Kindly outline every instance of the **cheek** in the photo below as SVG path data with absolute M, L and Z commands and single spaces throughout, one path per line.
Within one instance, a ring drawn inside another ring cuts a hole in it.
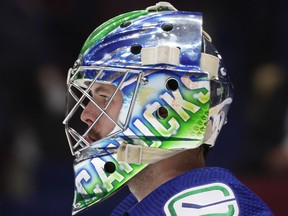
M 114 101 L 113 102 L 113 110 L 115 114 L 118 117 L 119 114 L 123 104 L 123 100 L 122 93 L 118 92 Z
M 113 119 L 114 120 L 116 121 L 118 119 L 119 115 L 122 105 L 122 103 L 118 102 L 114 102 L 110 107 L 108 113 L 110 113 L 110 115 Z

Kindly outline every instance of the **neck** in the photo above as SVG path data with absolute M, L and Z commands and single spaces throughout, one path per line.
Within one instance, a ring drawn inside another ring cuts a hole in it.
M 188 150 L 166 159 L 153 164 L 149 165 L 132 179 L 128 182 L 128 186 L 131 192 L 132 192 L 139 202 L 142 200 L 153 191 L 161 185 L 170 180 L 180 175 L 189 170 L 196 168 L 204 167 L 205 165 L 204 157 L 202 153 L 199 149 L 194 149 L 192 150 Z

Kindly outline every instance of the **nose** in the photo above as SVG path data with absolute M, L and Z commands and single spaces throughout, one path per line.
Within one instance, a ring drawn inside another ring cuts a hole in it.
M 81 121 L 82 121 L 88 125 L 90 126 L 96 119 L 99 114 L 99 109 L 90 101 L 82 112 L 80 117 Z

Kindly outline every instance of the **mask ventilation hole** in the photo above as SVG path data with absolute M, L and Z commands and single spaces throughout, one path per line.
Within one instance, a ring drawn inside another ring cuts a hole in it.
M 130 26 L 132 24 L 130 23 L 132 22 L 128 21 L 123 23 L 120 25 L 120 28 L 124 28 Z
M 162 29 L 167 32 L 167 31 L 171 31 L 173 28 L 173 24 L 171 23 L 163 23 L 161 26 Z
M 110 161 L 106 162 L 104 166 L 104 170 L 108 173 L 114 173 L 116 171 L 116 167 L 114 163 Z
M 174 79 L 169 79 L 166 83 L 166 87 L 168 90 L 175 91 L 178 89 L 178 81 Z
M 168 110 L 164 107 L 160 107 L 158 108 L 156 113 L 158 118 L 163 119 L 165 119 L 168 115 Z
M 136 55 L 140 53 L 142 48 L 142 46 L 138 44 L 135 44 L 131 46 L 130 51 L 132 54 Z

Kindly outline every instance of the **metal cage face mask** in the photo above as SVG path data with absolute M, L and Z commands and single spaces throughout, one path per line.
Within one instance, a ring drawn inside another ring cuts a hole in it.
M 70 148 L 72 154 L 79 156 L 81 152 L 92 145 L 96 142 L 100 143 L 101 140 L 111 137 L 117 133 L 121 132 L 127 127 L 131 105 L 134 103 L 135 97 L 140 80 L 140 74 L 135 71 L 131 70 L 107 68 L 93 67 L 80 67 L 76 69 L 70 69 L 67 81 L 67 92 L 69 92 L 67 103 L 67 115 L 64 121 L 66 134 L 67 136 Z

